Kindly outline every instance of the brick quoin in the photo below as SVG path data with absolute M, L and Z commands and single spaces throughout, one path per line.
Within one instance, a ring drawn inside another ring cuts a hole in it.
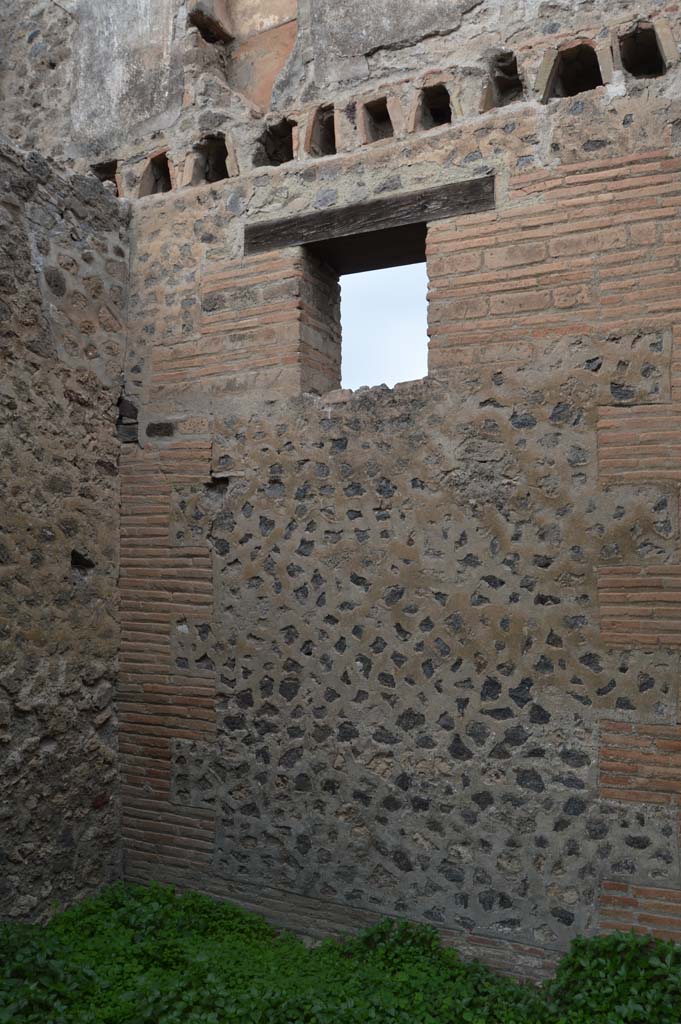
M 189 341 L 178 339 L 172 344 L 160 346 L 154 353 L 153 386 L 165 394 L 179 388 L 214 389 L 241 383 L 251 387 L 255 377 L 258 387 L 291 390 L 330 390 L 338 386 L 340 379 L 340 336 L 333 317 L 328 312 L 339 304 L 338 283 L 323 266 L 298 248 L 211 266 L 203 279 L 200 337 Z
M 601 794 L 613 799 L 637 803 L 651 803 L 678 806 L 681 793 L 681 726 L 647 725 L 618 722 L 603 722 L 600 733 L 600 764 L 599 781 Z
M 171 529 L 171 501 L 174 490 L 208 478 L 211 447 L 201 441 L 174 443 L 161 450 L 124 451 L 121 464 L 122 543 L 121 552 L 121 608 L 122 638 L 119 699 L 124 855 L 127 876 L 135 880 L 163 879 L 167 867 L 193 869 L 210 863 L 214 836 L 213 814 L 197 809 L 175 808 L 171 796 L 171 745 L 174 740 L 203 741 L 215 738 L 215 687 L 212 680 L 173 673 L 172 630 L 177 621 L 205 615 L 212 608 L 212 575 L 207 548 L 174 546 Z
M 678 826 L 681 809 L 681 726 L 646 725 L 603 721 L 600 732 L 599 767 L 599 790 L 602 797 L 635 805 L 650 804 L 673 808 Z M 681 889 L 640 885 L 604 880 L 599 895 L 600 928 L 604 931 L 634 931 L 676 941 L 681 941 Z

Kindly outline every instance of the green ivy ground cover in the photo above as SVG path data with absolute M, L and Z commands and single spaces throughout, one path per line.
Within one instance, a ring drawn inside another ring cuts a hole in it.
M 386 921 L 341 944 L 330 941 L 311 949 L 291 936 L 277 934 L 261 918 L 197 894 L 176 895 L 170 888 L 116 885 L 77 907 L 54 917 L 46 927 L 0 923 L 0 1023 L 5 1024 L 388 1024 L 681 1024 L 681 947 L 631 934 L 576 941 L 561 965 L 555 980 L 539 989 L 502 978 L 478 964 L 464 964 L 453 951 L 443 949 L 433 928 Z

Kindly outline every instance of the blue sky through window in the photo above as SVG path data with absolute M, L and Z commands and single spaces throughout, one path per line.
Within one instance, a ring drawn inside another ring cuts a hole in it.
M 391 387 L 398 382 L 414 380 L 427 375 L 427 272 L 425 263 L 341 277 L 342 359 L 342 388 L 355 388 L 385 384 Z

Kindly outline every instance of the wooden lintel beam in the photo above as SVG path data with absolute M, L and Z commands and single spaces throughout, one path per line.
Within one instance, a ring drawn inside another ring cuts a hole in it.
M 379 198 L 370 201 L 313 213 L 247 224 L 245 230 L 245 256 L 253 255 L 275 249 L 297 246 L 428 222 L 493 209 L 495 204 L 495 178 L 491 175 L 409 193 Z

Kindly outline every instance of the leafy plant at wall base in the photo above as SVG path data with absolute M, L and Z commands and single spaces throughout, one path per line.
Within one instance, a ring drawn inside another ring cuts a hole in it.
M 443 948 L 434 928 L 387 919 L 345 942 L 328 940 L 312 949 L 293 936 L 277 933 L 262 918 L 195 892 L 179 895 L 167 887 L 117 884 L 69 911 L 56 915 L 47 927 L 0 924 L 0 1024 L 446 1024 L 679 1024 L 681 1020 L 681 947 L 632 934 L 577 940 L 562 962 L 555 979 L 539 989 L 500 977 L 478 963 L 464 963 L 455 951 Z

